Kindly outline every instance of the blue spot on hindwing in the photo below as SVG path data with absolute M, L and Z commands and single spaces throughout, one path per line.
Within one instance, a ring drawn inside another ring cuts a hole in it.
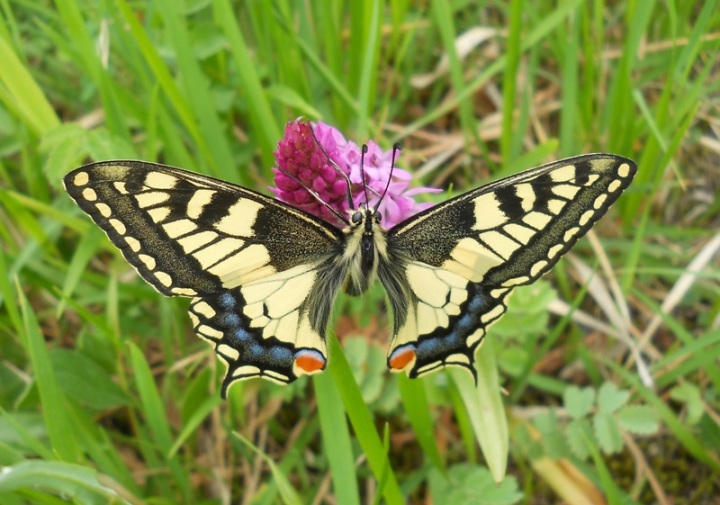
M 246 342 L 252 338 L 251 336 L 246 330 L 242 328 L 237 328 L 232 335 L 234 338 L 235 342 L 241 343 Z
M 232 312 L 228 312 L 221 316 L 221 320 L 223 324 L 227 327 L 234 328 L 240 326 L 240 316 Z
M 254 358 L 256 359 L 264 353 L 264 347 L 261 345 L 255 342 L 252 343 L 246 347 L 247 353 L 249 354 L 249 358 Z
M 231 309 L 237 306 L 237 301 L 233 295 L 229 292 L 227 292 L 222 294 L 218 297 L 218 301 L 221 306 L 226 309 Z
M 287 348 L 276 345 L 269 348 L 268 354 L 272 360 L 279 362 L 285 363 L 286 365 L 290 365 L 293 358 L 293 352 Z
M 467 306 L 468 312 L 475 313 L 479 310 L 485 305 L 484 298 L 482 295 L 476 293 L 470 300 Z

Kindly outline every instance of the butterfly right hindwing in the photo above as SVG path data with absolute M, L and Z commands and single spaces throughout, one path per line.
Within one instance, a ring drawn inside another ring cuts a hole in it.
M 388 292 L 402 294 L 389 297 L 395 314 L 394 336 L 388 356 L 388 365 L 393 371 L 406 370 L 412 378 L 447 365 L 461 365 L 473 372 L 474 353 L 490 325 L 505 312 L 505 298 L 515 286 L 531 283 L 551 268 L 559 259 L 607 210 L 631 181 L 637 168 L 632 161 L 618 156 L 597 154 L 576 157 L 553 163 L 500 180 L 464 194 L 412 217 L 390 230 L 387 237 L 389 261 L 381 265 L 378 274 Z

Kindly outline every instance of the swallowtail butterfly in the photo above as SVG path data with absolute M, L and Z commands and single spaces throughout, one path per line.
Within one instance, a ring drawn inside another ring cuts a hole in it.
M 327 362 L 325 336 L 334 301 L 340 289 L 356 295 L 364 292 L 377 278 L 384 285 L 394 314 L 393 336 L 387 360 L 389 369 L 417 377 L 450 365 L 462 366 L 474 374 L 474 354 L 489 328 L 506 311 L 506 299 L 514 287 L 531 283 L 550 269 L 569 248 L 594 225 L 630 183 L 637 169 L 633 161 L 616 155 L 590 154 L 558 161 L 493 182 L 429 208 L 387 230 L 382 227 L 378 210 L 366 206 L 352 212 L 344 230 L 277 200 L 227 182 L 162 165 L 138 161 L 105 161 L 78 168 L 64 178 L 66 190 L 84 212 L 90 215 L 146 281 L 164 295 L 192 297 L 189 310 L 196 334 L 212 343 L 219 357 L 228 364 L 221 395 L 234 381 L 257 377 L 284 384 L 324 369 Z

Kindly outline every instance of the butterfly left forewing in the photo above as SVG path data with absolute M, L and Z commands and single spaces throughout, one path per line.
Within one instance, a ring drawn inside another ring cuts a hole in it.
M 505 298 L 515 286 L 531 283 L 552 267 L 559 259 L 606 211 L 632 179 L 636 170 L 634 162 L 618 156 L 597 154 L 582 156 L 553 163 L 506 178 L 459 196 L 411 218 L 388 232 L 389 261 L 381 265 L 378 274 L 388 291 L 395 315 L 395 329 L 387 363 L 393 371 L 405 370 L 414 377 L 447 365 L 461 365 L 471 370 L 474 353 L 490 325 L 505 312 Z
M 215 293 L 276 273 L 325 255 L 342 236 L 340 231 L 324 222 L 281 202 L 242 187 L 181 169 L 146 162 L 121 160 L 96 163 L 79 168 L 66 175 L 64 179 L 66 190 L 82 210 L 89 214 L 145 280 L 166 296 L 192 296 Z

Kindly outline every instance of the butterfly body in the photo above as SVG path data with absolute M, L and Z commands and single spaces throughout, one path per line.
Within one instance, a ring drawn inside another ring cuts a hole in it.
M 228 367 L 222 390 L 223 396 L 234 380 L 259 377 L 284 384 L 326 368 L 325 336 L 335 298 L 341 290 L 358 296 L 379 280 L 385 288 L 393 314 L 393 335 L 388 356 L 388 368 L 416 377 L 451 364 L 473 372 L 474 353 L 490 327 L 505 311 L 505 300 L 515 286 L 529 284 L 546 272 L 604 213 L 631 181 L 636 169 L 634 162 L 615 155 L 596 154 L 570 158 L 511 176 L 450 199 L 385 230 L 378 210 L 367 206 L 351 212 L 343 229 L 291 206 L 245 188 L 180 169 L 139 161 L 114 161 L 95 163 L 75 170 L 65 177 L 65 187 L 80 207 L 94 219 L 144 279 L 165 295 L 192 297 L 189 310 L 196 334 L 212 343 Z

